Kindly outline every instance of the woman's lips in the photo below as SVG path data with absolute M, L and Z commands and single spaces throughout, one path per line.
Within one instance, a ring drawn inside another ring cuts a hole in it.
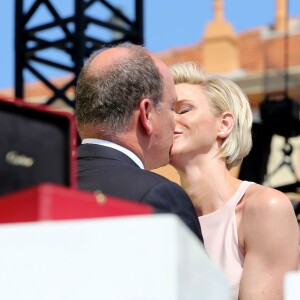
M 174 133 L 174 137 L 176 137 L 182 134 L 182 132 L 180 131 L 176 131 L 175 129 Z

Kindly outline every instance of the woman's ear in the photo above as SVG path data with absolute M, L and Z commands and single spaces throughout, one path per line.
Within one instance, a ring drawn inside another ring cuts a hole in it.
M 147 135 L 151 135 L 153 131 L 152 117 L 153 105 L 152 101 L 150 99 L 146 98 L 142 100 L 139 105 L 139 116 L 142 127 L 145 131 Z
M 233 114 L 230 112 L 224 112 L 220 117 L 220 123 L 218 137 L 223 138 L 227 138 L 230 134 L 233 129 L 235 121 Z

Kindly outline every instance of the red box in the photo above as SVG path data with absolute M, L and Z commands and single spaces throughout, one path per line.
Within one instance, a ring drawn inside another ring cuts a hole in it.
M 37 186 L 5 195 L 0 198 L 0 223 L 29 222 L 51 220 L 58 220 L 79 219 L 105 217 L 151 214 L 153 213 L 153 208 L 147 204 L 134 202 L 105 195 L 100 193 L 96 194 L 56 185 L 52 184 L 42 184 Z

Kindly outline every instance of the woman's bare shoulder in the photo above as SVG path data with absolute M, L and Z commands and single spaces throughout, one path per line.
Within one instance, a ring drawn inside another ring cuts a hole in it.
M 257 184 L 252 184 L 246 192 L 244 202 L 242 219 L 240 225 L 240 235 L 245 243 L 249 245 L 256 245 L 258 240 L 262 244 L 271 243 L 275 243 L 274 239 L 276 236 L 287 239 L 289 235 L 291 241 L 296 241 L 297 246 L 299 242 L 299 229 L 294 209 L 290 200 L 285 194 L 275 189 Z
M 265 214 L 275 213 L 278 211 L 284 212 L 285 210 L 290 211 L 294 211 L 290 200 L 285 194 L 280 191 L 270 187 L 265 186 L 258 184 L 252 184 L 247 190 L 245 194 L 244 210 L 244 214 L 248 212 L 253 213 Z

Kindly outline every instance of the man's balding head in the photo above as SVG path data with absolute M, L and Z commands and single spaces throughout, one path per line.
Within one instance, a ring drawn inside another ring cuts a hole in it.
M 114 135 L 127 129 L 134 110 L 143 98 L 149 98 L 157 106 L 162 96 L 164 84 L 162 75 L 160 73 L 159 59 L 150 54 L 146 49 L 140 46 L 129 44 L 121 44 L 110 48 L 106 48 L 97 52 L 92 55 L 82 69 L 80 73 L 76 89 L 76 107 L 75 111 L 79 132 L 83 138 L 88 137 L 85 132 L 84 128 L 92 126 L 96 126 L 103 129 L 107 134 Z

